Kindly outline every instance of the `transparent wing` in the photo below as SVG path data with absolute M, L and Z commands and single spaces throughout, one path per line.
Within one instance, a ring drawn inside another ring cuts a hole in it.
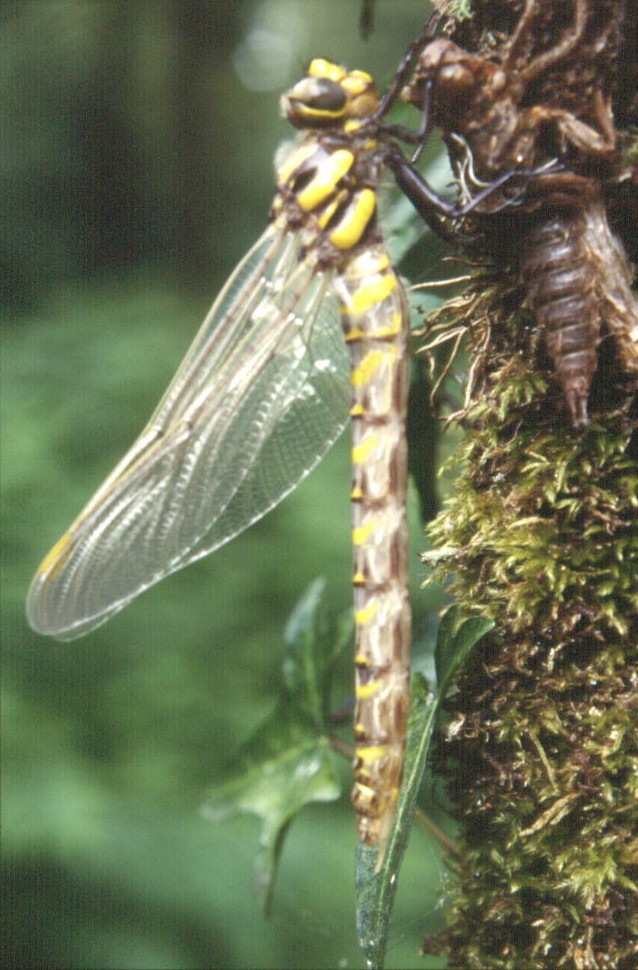
M 67 532 L 44 560 L 32 582 L 26 612 L 34 630 L 70 640 L 96 627 L 151 585 L 228 541 L 271 509 L 315 466 L 345 426 L 348 413 L 348 359 L 329 277 L 300 263 L 297 238 L 270 227 L 241 262 L 218 297 L 147 427 Z

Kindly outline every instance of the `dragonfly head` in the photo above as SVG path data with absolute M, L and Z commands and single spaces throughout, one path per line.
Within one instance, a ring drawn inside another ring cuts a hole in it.
M 303 129 L 342 127 L 348 122 L 366 117 L 374 112 L 378 106 L 379 100 L 374 82 L 368 74 L 362 71 L 348 71 L 343 67 L 325 59 L 315 58 L 309 65 L 307 75 L 281 98 L 282 111 L 294 126 Z

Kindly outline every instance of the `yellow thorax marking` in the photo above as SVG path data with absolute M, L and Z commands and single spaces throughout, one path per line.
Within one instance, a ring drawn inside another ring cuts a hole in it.
M 342 220 L 329 235 L 329 239 L 337 248 L 345 250 L 351 249 L 359 242 L 375 212 L 376 204 L 376 199 L 374 191 L 370 189 L 364 189 L 355 196 L 352 206 L 344 216 Z
M 345 122 L 343 126 L 343 131 L 346 133 L 354 133 L 365 124 L 365 120 L 357 119 L 352 119 Z M 363 142 L 363 146 L 368 150 L 372 150 L 377 144 L 376 139 L 369 137 Z
M 317 168 L 314 176 L 308 184 L 297 196 L 297 203 L 306 211 L 312 211 L 328 198 L 344 175 L 349 171 L 355 161 L 352 153 L 346 149 L 338 149 L 322 162 Z
M 294 173 L 316 152 L 317 148 L 316 144 L 312 142 L 307 144 L 301 144 L 290 153 L 279 167 L 277 175 L 279 184 L 283 186 L 287 184 Z
M 346 190 L 342 190 L 335 193 L 334 197 L 325 208 L 317 220 L 319 227 L 323 229 L 327 226 L 333 216 L 339 205 L 343 202 L 347 195 Z

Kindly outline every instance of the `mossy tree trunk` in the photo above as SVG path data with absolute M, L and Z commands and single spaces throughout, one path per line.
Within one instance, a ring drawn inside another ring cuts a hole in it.
M 622 349 L 603 319 L 597 366 L 590 394 L 591 423 L 579 431 L 570 426 L 552 366 L 538 342 L 518 264 L 506 254 L 521 244 L 511 237 L 499 249 L 493 244 L 465 299 L 442 311 L 451 327 L 467 326 L 475 360 L 471 401 L 463 416 L 468 428 L 456 491 L 429 531 L 439 562 L 436 579 L 453 578 L 453 596 L 466 614 L 491 617 L 496 627 L 472 654 L 446 703 L 448 719 L 441 736 L 438 764 L 454 806 L 464 861 L 452 896 L 448 929 L 439 939 L 453 967 L 625 969 L 638 965 L 638 436 L 636 395 L 622 372 Z M 604 187 L 608 219 L 630 259 L 636 257 L 636 145 L 628 130 L 636 112 L 635 63 L 623 63 L 621 48 L 610 48 L 616 121 L 629 127 L 619 132 L 624 152 L 614 184 Z M 459 42 L 478 51 L 486 26 L 495 27 L 501 10 L 507 10 L 505 29 L 512 31 L 523 5 L 479 1 L 480 26 L 462 26 Z M 563 30 L 574 4 L 542 1 L 544 48 L 556 13 L 556 30 Z M 608 37 L 636 28 L 633 6 L 610 2 L 605 16 L 618 18 Z M 580 77 L 590 93 L 595 82 L 585 62 Z M 635 57 L 635 46 L 627 45 L 624 56 Z M 570 68 L 571 89 L 580 75 Z

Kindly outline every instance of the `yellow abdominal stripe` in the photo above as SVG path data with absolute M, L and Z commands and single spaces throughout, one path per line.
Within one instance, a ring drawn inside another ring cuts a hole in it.
M 371 520 L 366 525 L 353 529 L 352 534 L 353 545 L 362 545 L 373 530 L 374 524 Z
M 383 685 L 383 678 L 378 678 L 366 684 L 356 684 L 355 689 L 355 694 L 357 699 L 364 700 L 368 699 L 375 695 L 380 690 Z
M 351 301 L 347 309 L 350 314 L 359 315 L 364 313 L 374 306 L 382 302 L 396 289 L 397 281 L 394 273 L 385 273 L 379 276 L 361 284 L 351 297 Z
M 393 314 L 391 323 L 389 327 L 369 333 L 368 335 L 370 339 L 381 339 L 391 337 L 395 337 L 401 330 L 403 323 L 403 319 L 400 311 Z
M 371 379 L 383 363 L 386 356 L 387 350 L 378 348 L 368 352 L 357 366 L 352 370 L 351 377 L 351 384 L 356 387 L 365 386 Z
M 401 331 L 403 324 L 403 319 L 400 312 L 394 313 L 389 327 L 365 331 L 360 328 L 354 328 L 346 332 L 345 337 L 346 342 L 353 342 L 365 339 L 370 341 L 375 340 L 385 340 L 396 337 Z M 342 315 L 349 316 L 348 310 L 342 306 L 341 311 Z M 387 351 L 394 356 L 396 356 L 394 351 Z
M 377 603 L 374 599 L 364 608 L 359 610 L 355 610 L 355 620 L 357 624 L 362 626 L 367 624 L 373 617 L 377 610 Z
M 377 445 L 377 435 L 370 433 L 366 437 L 362 442 L 351 449 L 351 460 L 353 464 L 361 464 L 366 461 Z
M 373 761 L 378 759 L 384 755 L 387 751 L 387 745 L 373 745 L 375 746 L 359 747 L 355 748 L 355 756 L 363 761 Z

